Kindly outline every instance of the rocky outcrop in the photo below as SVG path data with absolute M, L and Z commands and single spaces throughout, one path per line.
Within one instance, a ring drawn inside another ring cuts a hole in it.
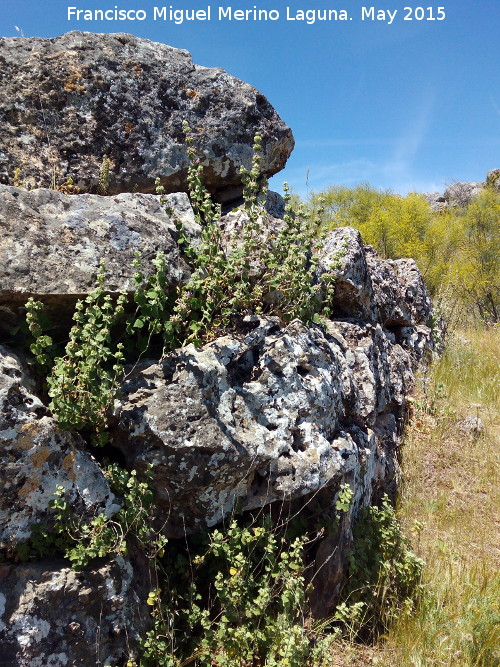
M 355 463 L 355 444 L 341 426 L 350 387 L 345 360 L 319 330 L 310 330 L 298 321 L 283 328 L 276 319 L 260 320 L 251 318 L 244 324 L 251 330 L 244 336 L 226 336 L 199 350 L 190 346 L 170 356 L 160 365 L 152 365 L 144 369 L 123 388 L 124 397 L 117 406 L 118 425 L 115 431 L 114 445 L 119 447 L 132 468 L 143 469 L 152 462 L 160 519 L 166 533 L 176 536 L 218 523 L 232 511 L 239 500 L 244 509 L 253 509 L 277 500 L 288 500 L 311 493 L 341 477 Z
M 374 293 L 364 245 L 358 231 L 352 228 L 343 227 L 330 231 L 319 252 L 319 261 L 316 278 L 320 284 L 323 275 L 332 271 L 335 276 L 334 290 L 332 306 L 334 316 L 341 317 L 350 317 L 372 321 L 377 319 L 377 309 L 374 299 Z
M 294 500 L 328 487 L 334 490 L 345 480 L 357 474 L 356 503 L 365 505 L 371 501 L 373 487 L 390 483 L 386 470 L 377 470 L 377 441 L 384 458 L 395 459 L 392 451 L 405 413 L 406 397 L 413 383 L 411 354 L 395 343 L 394 336 L 375 325 L 351 322 L 331 322 L 327 332 L 308 328 L 297 320 L 283 328 L 277 319 L 247 318 L 244 325 L 249 331 L 244 335 L 223 337 L 197 351 L 192 345 L 168 356 L 161 364 L 142 365 L 122 388 L 123 398 L 117 402 L 113 444 L 122 451 L 128 467 L 143 471 L 152 464 L 158 524 L 170 538 L 220 523 L 238 504 L 244 511 L 274 502 Z M 392 419 L 389 437 L 373 437 L 381 415 L 385 421 L 389 413 Z M 364 476 L 359 472 L 366 457 L 373 459 Z M 373 451 L 366 452 L 365 439 L 372 439 Z M 389 466 L 393 477 L 397 465 L 392 459 Z
M 194 133 L 205 164 L 204 177 L 208 188 L 222 200 L 237 199 L 241 194 L 240 166 L 250 167 L 254 134 L 260 132 L 263 138 L 262 172 L 270 176 L 283 168 L 294 144 L 291 130 L 284 124 L 266 98 L 253 87 L 231 76 L 222 69 L 194 65 L 189 52 L 126 34 L 94 34 L 74 31 L 53 39 L 29 38 L 0 38 L 0 118 L 0 183 L 12 185 L 15 170 L 20 169 L 19 178 L 30 187 L 49 187 L 52 182 L 63 184 L 69 176 L 84 191 L 96 193 L 103 156 L 108 155 L 111 161 L 109 192 L 153 192 L 155 179 L 159 177 L 168 192 L 187 191 L 187 157 L 181 122 L 187 121 Z
M 344 579 L 352 525 L 359 509 L 396 490 L 398 475 L 397 448 L 416 365 L 432 348 L 432 335 L 426 324 L 432 309 L 420 275 L 413 260 L 382 261 L 353 228 L 330 231 L 319 254 L 315 279 L 320 286 L 323 274 L 335 274 L 335 288 L 330 295 L 332 316 L 325 329 L 306 326 L 297 319 L 285 326 L 278 318 L 247 316 L 234 331 L 198 349 L 191 345 L 170 353 L 160 361 L 143 359 L 128 369 L 110 419 L 110 442 L 107 453 L 143 478 L 150 469 L 155 501 L 151 518 L 155 528 L 171 540 L 221 523 L 237 508 L 250 511 L 268 505 L 321 506 L 321 513 L 335 518 L 337 494 L 341 484 L 350 484 L 354 500 L 338 531 L 318 546 L 311 604 L 315 616 L 330 611 Z M 22 313 L 21 304 L 31 293 L 46 300 L 61 319 L 77 296 L 90 289 L 100 258 L 104 256 L 109 271 L 108 290 L 131 289 L 133 252 L 142 249 L 147 268 L 157 249 L 166 253 L 171 286 L 183 281 L 190 272 L 176 243 L 176 220 L 182 220 L 194 244 L 201 234 L 185 196 L 170 194 L 165 212 L 156 195 L 126 194 L 106 198 L 93 195 L 70 196 L 49 190 L 24 191 L 3 187 L 3 221 L 2 306 L 18 327 Z M 11 664 L 92 664 L 95 657 L 81 648 L 100 632 L 107 636 L 99 645 L 101 660 L 121 661 L 148 623 L 144 600 L 153 585 L 140 559 L 115 559 L 106 564 L 90 564 L 78 577 L 61 562 L 27 565 L 10 562 L 0 585 L 1 621 Z M 7 348 L 2 348 L 0 481 L 4 487 L 0 507 L 0 547 L 12 562 L 31 544 L 36 525 L 49 532 L 55 516 L 50 503 L 58 486 L 62 486 L 73 517 L 85 523 L 101 512 L 112 518 L 122 502 L 111 493 L 105 475 L 80 436 L 61 431 L 37 394 L 24 362 Z M 271 195 L 262 222 L 265 236 L 283 225 L 281 198 Z M 246 212 L 236 209 L 221 221 L 228 239 L 245 221 Z M 56 603 L 65 610 L 64 622 L 53 614 Z
M 325 239 L 319 252 L 319 261 L 316 276 L 319 283 L 324 274 L 332 272 L 335 277 L 334 290 L 330 304 L 333 317 L 352 318 L 382 325 L 385 329 L 397 330 L 401 327 L 412 327 L 427 323 L 431 313 L 432 305 L 416 263 L 413 259 L 382 260 L 370 246 L 364 246 L 359 231 L 348 227 L 341 227 L 330 232 Z
M 447 205 L 446 199 L 445 199 L 444 195 L 438 192 L 434 192 L 430 193 L 423 193 L 422 196 L 428 203 L 432 211 L 436 212 L 445 209 Z
M 398 447 L 416 366 L 432 351 L 431 304 L 414 260 L 382 261 L 353 228 L 330 231 L 317 254 L 311 286 L 331 315 L 321 326 L 240 312 L 228 331 L 198 349 L 190 344 L 160 356 L 156 341 L 140 356 L 132 339 L 123 346 L 128 364 L 109 416 L 106 449 L 92 449 L 80 434 L 63 431 L 47 406 L 48 400 L 23 336 L 24 305 L 30 295 L 45 302 L 55 323 L 54 345 L 67 343 L 67 327 L 75 302 L 92 290 L 101 259 L 106 263 L 106 292 L 133 291 L 136 253 L 142 254 L 142 274 L 150 274 L 158 251 L 166 257 L 166 290 L 172 297 L 190 276 L 189 257 L 179 235 L 199 247 L 203 233 L 183 192 L 160 196 L 130 190 L 150 191 L 157 176 L 169 191 L 185 188 L 187 162 L 181 121 L 192 126 L 204 155 L 206 183 L 225 201 L 241 194 L 239 166 L 250 164 L 253 134 L 259 129 L 263 136 L 262 169 L 268 176 L 283 167 L 294 140 L 263 95 L 222 71 L 193 66 L 188 53 L 126 35 L 69 34 L 56 39 L 0 39 L 0 114 L 0 182 L 17 181 L 58 185 L 70 176 L 80 188 L 95 190 L 103 154 L 111 156 L 110 197 L 0 185 L 0 543 L 0 666 L 124 665 L 136 661 L 138 643 L 152 623 L 149 611 L 162 584 L 149 561 L 153 548 L 163 552 L 165 544 L 228 520 L 233 511 L 266 508 L 327 517 L 326 537 L 307 546 L 312 578 L 311 608 L 316 617 L 330 614 L 345 576 L 353 525 L 360 509 L 397 490 Z M 121 531 L 118 549 L 99 532 L 91 537 L 101 546 L 78 574 L 70 570 L 54 537 L 60 524 L 53 501 L 59 493 L 73 541 L 111 524 Z M 271 192 L 255 234 L 254 246 L 264 244 L 285 225 L 283 199 Z M 226 208 L 221 223 L 221 249 L 234 249 L 249 218 L 247 210 Z M 123 335 L 123 322 L 108 332 L 85 334 L 97 348 Z M 101 461 L 111 460 L 125 468 L 111 487 Z M 250 260 L 250 282 L 262 279 L 264 254 Z M 341 512 L 336 505 L 343 485 L 349 485 L 353 498 L 349 508 Z M 262 292 L 264 313 L 281 287 L 269 284 Z M 150 528 L 161 541 L 145 546 L 141 541 Z M 166 632 L 178 632 L 169 626 L 177 611 L 165 614 Z M 73 367 L 60 362 L 57 372 L 73 374 Z M 135 538 L 129 520 L 145 528 Z

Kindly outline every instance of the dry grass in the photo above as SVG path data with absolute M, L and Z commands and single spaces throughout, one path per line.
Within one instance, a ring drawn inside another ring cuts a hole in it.
M 407 534 L 411 534 L 415 551 L 426 561 L 424 576 L 425 592 L 415 614 L 400 620 L 378 646 L 371 648 L 339 645 L 332 660 L 335 667 L 354 667 L 377 664 L 386 667 L 498 667 L 500 663 L 500 542 L 499 527 L 500 489 L 498 476 L 500 452 L 500 415 L 498 398 L 500 394 L 500 327 L 462 330 L 451 336 L 445 353 L 422 379 L 414 398 L 414 412 L 408 428 L 403 451 L 404 484 L 399 503 L 399 515 Z M 464 427 L 467 417 L 478 417 L 484 425 L 484 433 L 476 434 Z

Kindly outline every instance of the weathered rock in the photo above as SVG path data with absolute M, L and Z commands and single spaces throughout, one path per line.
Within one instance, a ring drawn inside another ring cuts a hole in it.
M 86 191 L 96 191 L 103 155 L 111 158 L 110 192 L 153 191 L 155 178 L 159 177 L 168 192 L 187 191 L 187 157 L 182 125 L 185 119 L 193 130 L 206 164 L 204 179 L 210 190 L 219 193 L 221 200 L 241 196 L 240 166 L 250 167 L 254 134 L 259 131 L 263 138 L 262 172 L 270 176 L 283 168 L 294 144 L 291 130 L 282 121 L 264 96 L 251 86 L 231 76 L 221 69 L 195 66 L 188 52 L 127 34 L 96 34 L 74 31 L 53 39 L 29 38 L 5 38 L 0 40 L 0 118 L 0 183 L 12 184 L 16 168 L 21 170 L 19 178 L 32 187 L 47 187 L 54 181 L 64 183 L 68 177 Z
M 119 508 L 100 467 L 91 455 L 84 450 L 82 439 L 77 435 L 60 430 L 42 403 L 30 390 L 30 384 L 18 358 L 4 347 L 0 347 L 0 550 L 9 556 L 20 544 L 30 540 L 33 525 L 42 524 L 50 529 L 53 524 L 53 512 L 48 505 L 54 498 L 57 487 L 62 486 L 65 490 L 64 498 L 71 507 L 72 514 L 82 521 L 89 521 L 98 513 L 102 512 L 111 517 Z
M 218 523 L 233 510 L 237 502 L 247 510 L 278 500 L 292 500 L 338 484 L 361 466 L 360 459 L 367 455 L 352 437 L 351 428 L 374 429 L 380 414 L 392 413 L 395 432 L 401 428 L 407 392 L 412 388 L 412 358 L 379 326 L 340 322 L 331 325 L 331 336 L 296 321 L 282 328 L 275 319 L 246 321 L 251 331 L 245 335 L 222 337 L 198 351 L 192 345 L 170 355 L 162 364 L 143 365 L 122 388 L 123 398 L 117 403 L 113 445 L 121 450 L 129 467 L 141 470 L 153 463 L 153 481 L 157 496 L 158 521 L 167 535 L 175 536 Z M 363 490 L 355 489 L 356 494 L 366 496 L 364 488 L 372 481 L 363 479 Z
M 335 282 L 333 298 L 330 304 L 333 318 L 348 317 L 380 324 L 387 328 L 399 326 L 415 326 L 427 321 L 431 312 L 431 302 L 416 263 L 412 259 L 382 260 L 370 246 L 364 246 L 359 231 L 349 227 L 340 227 L 328 233 L 320 252 L 316 279 L 321 282 L 321 277 L 326 273 L 332 272 L 335 277 Z
M 493 169 L 488 172 L 484 183 L 474 182 L 458 182 L 454 183 L 447 188 L 443 194 L 437 193 L 425 193 L 422 195 L 427 201 L 433 211 L 440 211 L 450 207 L 464 207 L 468 205 L 473 197 L 477 196 L 483 191 L 485 187 L 493 187 L 500 192 L 500 169 Z
M 364 324 L 357 322 L 337 321 L 328 323 L 327 331 L 338 341 L 342 340 L 346 362 L 349 369 L 349 377 L 352 389 L 346 408 L 350 422 L 364 428 L 368 427 L 373 428 L 379 414 L 391 412 L 400 423 L 404 415 L 406 404 L 406 397 L 413 387 L 412 360 L 409 353 L 396 343 L 395 336 L 378 325 Z
M 113 444 L 122 450 L 128 465 L 142 470 L 148 462 L 154 463 L 154 480 L 163 524 L 168 535 L 182 535 L 184 531 L 216 524 L 233 509 L 237 500 L 241 498 L 246 509 L 262 506 L 274 500 L 298 497 L 329 483 L 348 464 L 355 445 L 340 429 L 345 389 L 341 361 L 319 330 L 310 330 L 297 321 L 283 329 L 273 319 L 248 323 L 255 329 L 243 337 L 225 336 L 197 351 L 192 345 L 172 355 L 161 365 L 151 365 L 123 387 L 125 397 L 117 406 L 118 423 Z
M 284 199 L 276 192 L 267 192 L 265 197 L 261 202 L 263 206 L 257 222 L 258 229 L 256 242 L 263 248 L 268 244 L 270 236 L 275 235 L 284 227 Z M 221 235 L 220 240 L 223 251 L 228 256 L 241 248 L 244 236 L 244 229 L 250 223 L 248 211 L 243 203 L 222 214 L 220 222 Z M 260 257 L 253 257 L 250 262 L 250 276 L 258 277 L 263 275 L 266 267 Z
M 436 191 L 432 193 L 423 193 L 422 196 L 428 203 L 432 211 L 441 211 L 447 207 L 447 202 L 444 196 Z
M 432 303 L 427 291 L 421 274 L 414 259 L 403 258 L 392 261 L 392 265 L 395 269 L 403 300 L 407 306 L 410 314 L 410 321 L 411 325 L 417 325 L 425 323 L 429 320 L 432 312 Z
M 49 189 L 26 190 L 0 185 L 0 310 L 3 314 L 3 327 L 18 324 L 21 318 L 19 308 L 24 305 L 29 296 L 35 296 L 54 308 L 58 314 L 71 312 L 76 300 L 89 292 L 93 288 L 101 259 L 105 261 L 107 276 L 105 287 L 111 292 L 134 289 L 132 280 L 135 270 L 133 262 L 135 252 L 141 252 L 143 272 L 146 276 L 155 270 L 151 262 L 159 251 L 163 252 L 167 261 L 167 278 L 173 284 L 178 283 L 189 276 L 188 266 L 182 258 L 177 244 L 174 217 L 182 221 L 188 234 L 195 236 L 200 232 L 186 194 L 178 193 L 167 196 L 165 205 L 157 195 L 123 194 L 112 197 L 103 197 L 96 195 L 68 195 Z
M 449 206 L 456 207 L 465 207 L 470 203 L 471 199 L 481 193 L 483 187 L 483 183 L 473 182 L 457 182 L 445 189 L 444 197 Z
M 500 169 L 492 169 L 487 174 L 486 181 L 486 185 L 493 187 L 500 192 Z
M 424 325 L 420 325 L 412 327 L 401 327 L 397 333 L 397 340 L 400 345 L 411 354 L 416 364 L 428 364 L 436 355 L 440 354 L 442 350 L 444 330 L 443 323 L 439 322 L 437 327 L 437 331 L 433 331 L 428 327 Z
M 51 561 L 20 565 L 0 564 L 0 643 L 2 648 L 0 658 L 0 667 L 65 667 L 69 666 L 88 667 L 92 665 L 122 665 L 138 657 L 137 644 L 151 624 L 146 603 L 148 579 L 141 580 L 129 561 L 119 556 L 110 561 L 83 572 L 74 572 L 61 562 Z
M 333 318 L 325 331 L 295 321 L 284 327 L 277 318 L 246 318 L 239 333 L 221 337 L 199 350 L 190 345 L 172 353 L 160 363 L 144 360 L 130 370 L 110 422 L 111 445 L 118 449 L 128 469 L 137 469 L 139 476 L 153 463 L 156 527 L 173 539 L 218 523 L 238 507 L 249 510 L 276 502 L 310 505 L 320 501 L 325 514 L 336 516 L 335 501 L 341 483 L 349 483 L 355 495 L 338 535 L 329 537 L 317 551 L 313 613 L 328 613 L 345 576 L 345 558 L 351 539 L 351 526 L 359 509 L 395 489 L 398 474 L 397 443 L 404 422 L 407 396 L 413 385 L 413 368 L 432 348 L 432 334 L 424 324 L 430 313 L 430 301 L 413 260 L 384 261 L 364 245 L 356 229 L 342 228 L 329 233 L 321 250 L 315 280 L 332 271 L 336 280 L 332 304 Z M 171 194 L 165 207 L 156 195 L 126 194 L 106 198 L 94 195 L 69 195 L 47 190 L 26 191 L 4 186 L 1 190 L 4 234 L 0 247 L 4 260 L 0 304 L 16 323 L 25 300 L 32 293 L 52 305 L 56 314 L 70 309 L 76 298 L 90 291 L 100 259 L 104 257 L 109 272 L 107 290 L 132 289 L 133 253 L 142 249 L 145 273 L 152 270 L 151 261 L 158 249 L 165 253 L 172 286 L 186 279 L 190 272 L 177 247 L 175 220 L 181 220 L 193 243 L 199 242 L 200 232 L 185 194 Z M 49 504 L 57 485 L 65 486 L 67 499 L 84 522 L 103 510 L 109 517 L 118 507 L 99 468 L 78 436 L 61 432 L 32 389 L 19 361 L 6 352 L 3 431 L 5 457 L 0 462 L 0 480 L 6 490 L 0 509 L 3 549 L 8 554 L 30 537 L 30 524 L 52 525 Z M 283 199 L 269 194 L 262 220 L 262 243 L 283 225 Z M 221 222 L 226 248 L 231 237 L 237 243 L 248 216 L 240 206 L 225 215 Z M 75 664 L 83 664 L 78 641 L 73 648 L 62 628 L 57 635 Z M 33 641 L 18 660 L 38 660 L 42 653 Z M 93 611 L 89 616 L 80 626 L 94 628 L 97 622 Z M 43 627 L 50 612 L 39 609 Z M 57 655 L 43 644 L 43 655 Z M 55 573 L 63 570 L 53 564 L 46 567 Z M 264 267 L 254 266 L 255 275 Z
M 342 227 L 331 231 L 325 239 L 319 254 L 319 262 L 317 272 L 317 280 L 321 282 L 321 277 L 326 273 L 333 273 L 335 277 L 333 300 L 331 304 L 333 317 L 350 317 L 371 320 L 375 318 L 372 283 L 367 263 L 365 249 L 359 232 L 352 227 Z
M 372 249 L 367 252 L 366 260 L 369 268 L 373 291 L 373 298 L 376 310 L 377 319 L 384 328 L 390 328 L 413 325 L 412 314 L 409 305 L 405 300 L 393 260 L 381 260 Z
M 459 427 L 462 433 L 472 440 L 477 440 L 483 437 L 485 432 L 485 428 L 482 419 L 477 416 L 472 415 L 468 415 L 459 422 Z
M 328 535 L 320 542 L 315 555 L 315 565 L 312 580 L 313 589 L 309 597 L 312 615 L 317 618 L 324 618 L 326 612 L 333 609 L 347 576 L 346 564 L 352 543 L 352 529 L 360 509 L 380 501 L 384 494 L 395 497 L 399 475 L 399 468 L 396 455 L 399 429 L 393 414 L 379 414 L 373 429 L 362 429 L 355 426 L 350 427 L 350 435 L 357 444 L 358 456 L 358 465 L 344 478 L 343 483 L 348 483 L 354 493 L 350 508 L 340 518 L 338 530 Z M 334 490 L 326 488 L 321 490 L 310 502 L 318 511 L 334 517 L 337 495 Z

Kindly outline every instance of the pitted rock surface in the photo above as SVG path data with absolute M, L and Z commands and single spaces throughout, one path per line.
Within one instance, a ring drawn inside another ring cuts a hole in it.
M 398 466 L 393 453 L 395 437 L 401 430 L 408 392 L 412 389 L 414 361 L 410 353 L 397 344 L 393 335 L 380 327 L 359 322 L 331 322 L 326 335 L 318 328 L 308 328 L 297 320 L 282 328 L 276 319 L 248 319 L 247 324 L 252 330 L 245 335 L 222 337 L 200 349 L 189 346 L 170 355 L 161 365 L 144 363 L 122 388 L 123 398 L 117 402 L 113 444 L 121 450 L 129 467 L 141 470 L 152 463 L 158 522 L 167 535 L 176 537 L 218 523 L 239 504 L 247 510 L 278 500 L 289 501 L 332 486 L 360 470 L 363 458 L 375 456 L 378 447 L 391 462 L 389 468 L 393 477 Z M 380 423 L 380 415 L 392 417 L 390 440 L 370 436 Z M 373 470 L 368 469 L 355 490 L 357 497 L 370 498 Z M 363 442 L 367 439 L 376 450 L 367 452 Z
M 114 559 L 81 572 L 71 571 L 64 562 L 54 560 L 23 564 L 0 564 L 0 667 L 88 667 L 96 665 L 121 665 L 138 658 L 138 641 L 150 627 L 150 617 L 146 603 L 147 593 L 151 584 L 147 577 L 141 579 L 129 560 L 119 556 Z
M 187 121 L 196 136 L 196 145 L 201 151 L 205 165 L 204 178 L 208 188 L 224 199 L 241 196 L 240 166 L 250 167 L 254 134 L 260 132 L 263 138 L 262 172 L 270 176 L 283 168 L 294 145 L 292 133 L 263 95 L 250 85 L 235 78 L 223 70 L 194 65 L 189 52 L 126 34 L 97 34 L 74 31 L 53 39 L 31 38 L 0 38 L 0 118 L 0 183 L 12 184 L 15 169 L 20 169 L 20 178 L 31 187 L 48 187 L 53 180 L 60 185 L 70 177 L 83 190 L 96 192 L 103 155 L 111 158 L 110 192 L 153 192 L 155 179 L 159 177 L 168 192 L 187 191 L 187 156 L 181 122 Z
M 334 293 L 330 305 L 333 319 L 348 318 L 371 322 L 390 329 L 396 327 L 425 325 L 431 314 L 432 304 L 417 266 L 413 259 L 382 260 L 371 246 L 365 246 L 358 231 L 350 227 L 340 227 L 328 233 L 319 252 L 319 260 L 316 276 L 317 281 L 321 283 L 322 275 L 331 272 L 335 275 Z
M 392 261 L 402 293 L 403 300 L 406 303 L 410 313 L 411 324 L 416 325 L 426 323 L 432 315 L 432 302 L 426 290 L 422 276 L 414 259 L 405 258 Z
M 349 317 L 372 320 L 376 318 L 377 314 L 374 309 L 374 299 L 371 278 L 367 263 L 365 247 L 358 231 L 350 227 L 342 227 L 331 231 L 326 237 L 319 252 L 319 262 L 317 272 L 317 280 L 321 281 L 322 274 L 333 272 L 335 276 L 335 282 L 332 306 L 333 317 Z

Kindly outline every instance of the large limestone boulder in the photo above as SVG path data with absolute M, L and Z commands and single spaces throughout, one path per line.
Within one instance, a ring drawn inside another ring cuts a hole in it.
M 126 34 L 97 34 L 73 31 L 57 38 L 3 38 L 0 44 L 0 183 L 12 184 L 15 170 L 20 169 L 19 178 L 32 187 L 49 187 L 52 182 L 62 184 L 69 176 L 82 190 L 96 192 L 103 155 L 111 158 L 110 192 L 153 192 L 155 178 L 159 177 L 168 192 L 187 191 L 187 156 L 181 122 L 187 121 L 196 136 L 196 143 L 204 157 L 204 177 L 208 188 L 222 200 L 236 198 L 241 191 L 240 166 L 250 167 L 254 134 L 258 131 L 263 135 L 262 172 L 270 176 L 283 168 L 294 145 L 292 134 L 265 97 L 254 88 L 218 68 L 207 68 L 193 64 L 189 52 Z
M 164 253 L 167 263 L 167 279 L 173 285 L 187 278 L 189 271 L 176 242 L 175 219 L 181 221 L 188 235 L 196 237 L 200 234 L 187 195 L 180 193 L 166 196 L 164 204 L 157 195 L 131 194 L 126 193 L 110 197 L 94 195 L 69 195 L 50 189 L 26 190 L 0 185 L 0 330 L 17 326 L 23 317 L 21 309 L 30 295 L 42 299 L 59 316 L 71 312 L 77 299 L 88 293 L 94 286 L 100 262 L 104 259 L 107 275 L 105 286 L 110 292 L 133 290 L 134 256 L 136 252 L 141 252 L 143 273 L 147 275 L 154 270 L 152 262 L 159 250 Z

